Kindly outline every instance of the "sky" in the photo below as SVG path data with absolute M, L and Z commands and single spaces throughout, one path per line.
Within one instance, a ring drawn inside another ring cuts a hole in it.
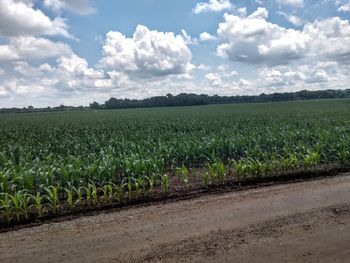
M 40 107 L 64 105 L 87 105 L 94 101 L 102 103 L 112 97 L 139 99 L 160 95 L 185 93 L 229 95 L 246 95 L 303 90 L 342 89 L 350 88 L 350 0 L 157 0 L 0 0 L 0 107 Z

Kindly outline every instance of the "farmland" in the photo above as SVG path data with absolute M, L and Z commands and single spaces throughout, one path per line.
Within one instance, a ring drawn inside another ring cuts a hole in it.
M 0 114 L 0 218 L 2 224 L 15 224 L 72 212 L 119 204 L 126 204 L 135 200 L 145 200 L 153 196 L 167 196 L 175 192 L 186 192 L 195 187 L 206 189 L 217 186 L 229 184 L 238 184 L 270 177 L 303 172 L 314 173 L 330 167 L 347 170 L 350 159 L 350 100 L 325 100 L 246 104 L 216 105 L 192 107 L 157 108 L 142 109 L 13 114 Z

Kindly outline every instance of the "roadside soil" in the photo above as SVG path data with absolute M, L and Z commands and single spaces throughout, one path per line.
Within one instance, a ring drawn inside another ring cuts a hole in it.
M 350 173 L 337 176 L 310 181 L 270 186 L 219 195 L 208 195 L 187 200 L 154 204 L 77 218 L 67 221 L 48 223 L 34 227 L 0 233 L 0 262 L 7 262 L 216 262 L 347 262 L 350 258 Z

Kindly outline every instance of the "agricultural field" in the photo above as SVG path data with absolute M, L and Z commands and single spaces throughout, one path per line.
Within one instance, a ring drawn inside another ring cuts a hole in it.
M 195 188 L 207 189 L 227 185 L 238 185 L 245 182 L 305 172 L 315 173 L 332 168 L 342 170 L 348 170 L 350 158 L 350 99 L 324 100 L 186 107 L 138 109 L 122 110 L 80 111 L 44 113 L 0 114 L 0 216 L 1 226 L 33 221 L 86 210 L 121 205 L 149 199 L 155 196 L 165 197 L 171 195 L 185 193 Z

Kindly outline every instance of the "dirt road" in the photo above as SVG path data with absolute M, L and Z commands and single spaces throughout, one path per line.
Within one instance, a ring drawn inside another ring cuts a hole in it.
M 0 234 L 0 262 L 7 262 L 184 262 L 350 262 L 350 174 L 345 174 L 340 176 L 312 181 L 273 186 L 220 195 L 211 195 L 189 200 L 139 207 L 116 212 L 102 213 L 98 215 L 78 218 L 70 221 L 48 224 Z

